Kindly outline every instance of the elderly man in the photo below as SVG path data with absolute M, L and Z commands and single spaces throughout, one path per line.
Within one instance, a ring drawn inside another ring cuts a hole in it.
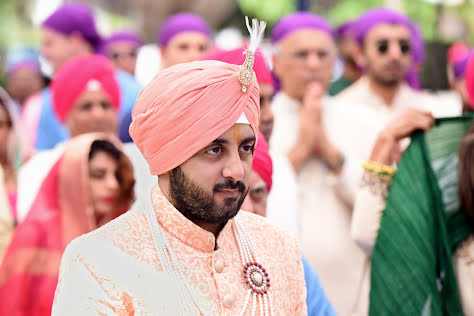
M 162 69 L 180 63 L 184 63 L 199 60 L 207 52 L 211 45 L 211 31 L 208 25 L 200 16 L 190 13 L 178 13 L 168 18 L 162 25 L 158 34 L 158 44 L 161 56 Z
M 248 212 L 238 212 L 248 190 L 259 121 L 259 89 L 252 70 L 253 52 L 248 49 L 246 61 L 242 67 L 215 61 L 202 61 L 175 65 L 160 72 L 142 92 L 135 105 L 130 133 L 148 163 L 152 174 L 159 175 L 157 184 L 147 200 L 142 201 L 142 206 L 98 230 L 73 241 L 63 257 L 61 277 L 56 294 L 53 315 L 68 313 L 97 313 L 131 315 L 146 313 L 176 315 L 198 315 L 245 314 L 306 315 L 304 276 L 300 250 L 296 240 L 264 219 Z
M 324 95 L 330 84 L 334 62 L 337 56 L 337 51 L 331 28 L 325 20 L 312 14 L 299 12 L 282 18 L 274 27 L 271 34 L 275 47 L 274 60 L 274 71 L 280 81 L 281 91 L 274 97 L 273 106 L 275 116 L 274 129 L 270 144 L 273 151 L 287 156 L 297 174 L 298 186 L 300 193 L 300 222 L 303 251 L 320 276 L 322 285 L 338 313 L 342 315 L 349 315 L 357 298 L 364 259 L 363 252 L 355 245 L 350 236 L 350 196 L 356 185 L 349 181 L 354 178 L 351 171 L 358 168 L 352 164 L 350 156 L 343 156 L 333 139 L 337 139 L 338 133 L 347 138 L 348 126 L 343 129 L 333 128 L 338 122 L 338 114 Z
M 68 60 L 76 56 L 98 52 L 102 44 L 102 40 L 96 29 L 94 17 L 91 8 L 81 3 L 70 2 L 63 5 L 50 15 L 41 25 L 41 53 L 50 64 L 55 72 Z M 58 119 L 55 115 L 51 90 L 48 86 L 39 94 L 33 97 L 25 104 L 20 123 L 28 149 L 34 152 L 53 148 L 56 144 L 69 138 L 68 130 Z M 120 87 L 121 101 L 118 113 L 119 119 L 119 124 L 127 124 L 126 119 L 130 114 L 141 87 L 132 76 L 118 69 L 115 74 Z

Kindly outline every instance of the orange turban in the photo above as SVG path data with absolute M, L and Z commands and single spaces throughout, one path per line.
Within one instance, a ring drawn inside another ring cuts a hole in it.
M 259 112 L 259 87 L 255 77 L 247 87 L 246 92 L 242 92 L 242 86 L 238 78 L 240 66 L 215 61 L 198 61 L 172 66 L 158 73 L 142 91 L 137 99 L 132 114 L 133 121 L 130 126 L 130 135 L 148 163 L 152 174 L 159 175 L 171 170 L 185 162 L 201 149 L 219 137 L 234 125 L 242 114 L 244 113 L 257 138 L 258 132 Z

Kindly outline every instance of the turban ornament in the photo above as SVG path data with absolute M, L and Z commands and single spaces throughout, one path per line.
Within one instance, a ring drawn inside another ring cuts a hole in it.
M 255 52 L 262 40 L 264 35 L 264 31 L 266 26 L 266 22 L 262 21 L 258 22 L 257 18 L 252 20 L 252 27 L 250 27 L 248 18 L 246 15 L 246 24 L 250 34 L 250 41 L 249 48 L 242 53 L 246 55 L 246 59 L 240 69 L 239 74 L 239 80 L 242 85 L 242 92 L 247 92 L 247 87 L 251 82 L 256 73 L 253 71 L 253 67 L 255 56 Z

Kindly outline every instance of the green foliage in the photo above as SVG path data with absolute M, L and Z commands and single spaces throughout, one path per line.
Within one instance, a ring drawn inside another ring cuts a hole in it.
M 238 0 L 238 4 L 240 8 L 244 14 L 250 17 L 255 17 L 261 20 L 267 21 L 270 27 L 279 19 L 283 16 L 296 10 L 295 0 Z
M 4 50 L 5 48 L 18 43 L 34 44 L 38 42 L 38 30 L 31 26 L 31 21 L 26 21 L 18 17 L 15 7 L 14 0 L 0 0 L 0 48 Z
M 416 22 L 421 29 L 424 40 L 435 40 L 439 39 L 437 29 L 437 8 L 434 4 L 419 0 L 404 0 L 403 3 L 405 13 L 406 13 L 411 20 Z
M 332 25 L 336 26 L 348 21 L 354 19 L 358 17 L 368 9 L 383 6 L 384 2 L 383 0 L 359 0 L 355 1 L 351 0 L 343 0 L 338 2 L 335 6 L 333 6 L 329 13 L 328 18 Z M 318 11 L 317 6 L 315 11 Z

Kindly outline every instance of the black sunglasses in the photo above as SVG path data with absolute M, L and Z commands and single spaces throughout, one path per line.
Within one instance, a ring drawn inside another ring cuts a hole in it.
M 402 39 L 398 41 L 398 43 L 400 50 L 403 55 L 405 55 L 411 52 L 411 46 L 410 41 Z M 388 52 L 389 45 L 389 41 L 385 39 L 377 42 L 377 50 L 381 56 Z

